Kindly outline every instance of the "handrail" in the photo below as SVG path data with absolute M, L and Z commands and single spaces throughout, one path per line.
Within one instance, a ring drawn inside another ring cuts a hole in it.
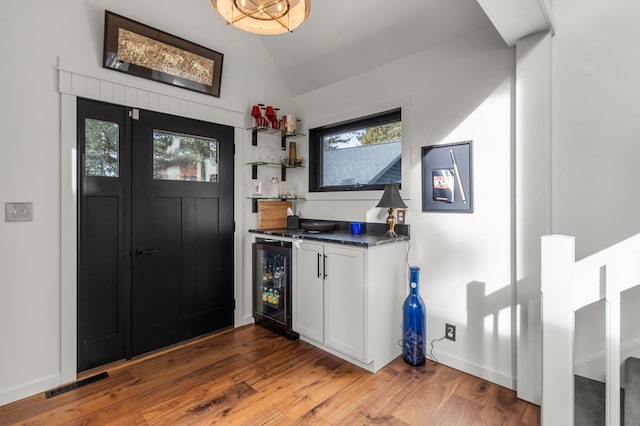
M 620 293 L 640 283 L 640 233 L 599 252 L 575 262 L 575 238 L 562 235 L 542 236 L 541 279 L 542 303 L 543 354 L 542 423 L 552 425 L 574 424 L 574 319 L 575 311 L 595 301 L 604 300 L 605 308 L 606 408 L 606 426 L 620 425 Z

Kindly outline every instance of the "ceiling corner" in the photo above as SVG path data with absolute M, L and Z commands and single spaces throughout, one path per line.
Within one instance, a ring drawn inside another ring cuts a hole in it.
M 514 47 L 518 40 L 529 35 L 542 31 L 551 31 L 553 34 L 553 21 L 549 0 L 522 0 L 515 2 L 511 0 L 477 0 L 477 1 L 498 32 L 509 47 Z

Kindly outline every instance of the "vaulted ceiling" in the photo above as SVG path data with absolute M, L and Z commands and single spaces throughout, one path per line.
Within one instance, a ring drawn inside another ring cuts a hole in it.
M 546 23 L 542 11 L 547 0 L 523 0 L 516 2 L 509 0 L 404 0 L 395 2 L 378 0 L 312 0 L 311 12 L 308 19 L 292 33 L 267 36 L 260 36 L 267 51 L 271 56 L 294 95 L 306 93 L 408 55 L 419 52 L 446 41 L 488 26 L 495 26 L 510 47 L 521 36 L 544 29 Z
M 404 0 L 396 2 L 391 1 L 333 0 L 312 0 L 310 18 L 292 33 L 274 36 L 262 36 L 265 47 L 273 58 L 294 95 L 302 94 L 397 59 L 426 49 L 463 33 L 476 30 L 491 23 L 476 0 Z

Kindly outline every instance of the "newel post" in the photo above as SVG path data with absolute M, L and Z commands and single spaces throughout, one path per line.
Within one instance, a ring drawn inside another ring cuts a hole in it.
M 541 421 L 543 425 L 574 425 L 574 375 L 573 370 L 574 316 L 571 290 L 575 257 L 575 239 L 569 236 L 559 235 L 542 236 L 541 245 L 541 282 L 542 304 L 542 391 Z

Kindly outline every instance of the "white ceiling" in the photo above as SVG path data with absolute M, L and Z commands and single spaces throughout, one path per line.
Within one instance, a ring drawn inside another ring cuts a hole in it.
M 292 33 L 279 35 L 261 36 L 264 46 L 275 62 L 294 95 L 300 95 L 400 58 L 429 48 L 445 41 L 493 24 L 475 0 L 312 0 L 311 12 L 308 19 Z

